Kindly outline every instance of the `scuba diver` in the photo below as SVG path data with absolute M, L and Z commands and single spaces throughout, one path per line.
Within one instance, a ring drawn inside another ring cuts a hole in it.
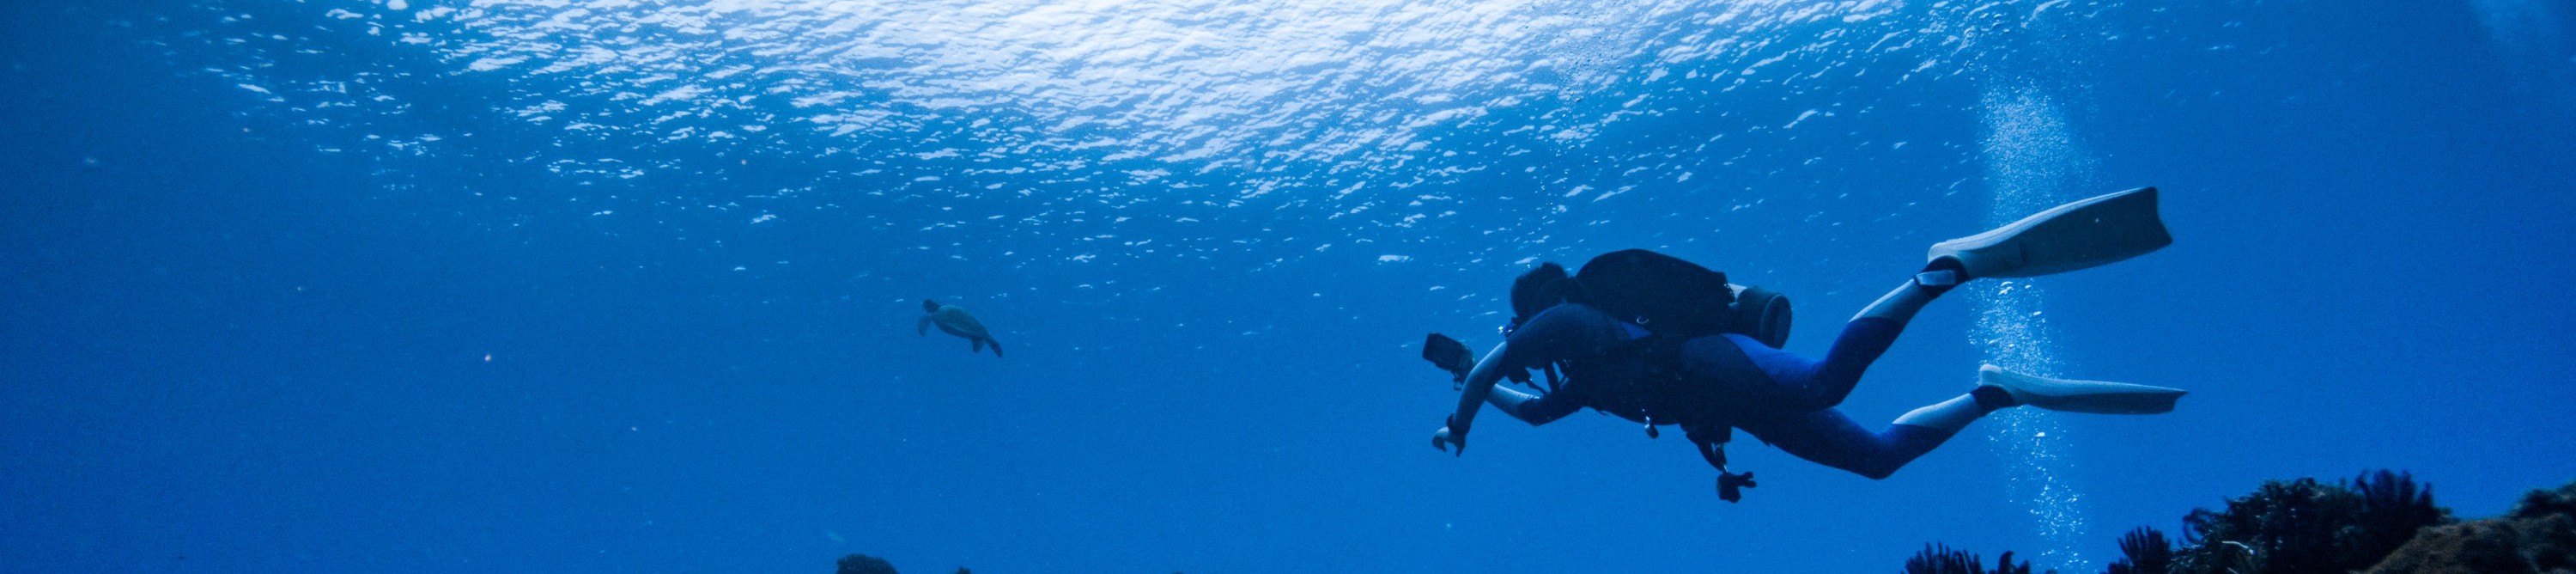
M 1660 425 L 1679 425 L 1719 474 L 1718 495 L 1732 503 L 1753 483 L 1750 473 L 1729 473 L 1722 448 L 1736 428 L 1800 458 L 1881 480 L 1990 412 L 2020 405 L 2067 412 L 2138 414 L 2168 413 L 2184 391 L 2152 386 L 2043 378 L 1982 365 L 1978 385 L 1965 394 L 1905 413 L 1884 430 L 1871 433 L 1836 408 L 1916 313 L 1933 300 L 1970 279 L 2048 275 L 2102 265 L 2148 253 L 2172 243 L 2156 212 L 2156 189 L 2141 188 L 2068 203 L 1985 233 L 1935 244 L 1925 268 L 1851 318 L 1821 361 L 1781 351 L 1790 317 L 1786 298 L 1756 287 L 1728 284 L 1724 274 L 1645 249 L 1596 256 L 1571 277 L 1556 263 L 1546 263 L 1516 279 L 1510 293 L 1514 316 L 1503 341 L 1478 362 L 1461 343 L 1435 333 L 1427 340 L 1423 355 L 1464 384 L 1457 408 L 1432 438 L 1434 447 L 1463 455 L 1470 426 L 1484 403 L 1531 425 L 1544 425 L 1587 407 L 1643 424 L 1650 438 Z M 1527 384 L 1534 369 L 1546 372 L 1547 388 L 1534 394 L 1496 384 L 1506 377 Z
M 942 305 L 934 300 L 925 299 L 922 304 L 926 314 L 919 319 L 917 330 L 923 337 L 934 324 L 943 332 L 969 340 L 971 344 L 970 353 L 979 352 L 989 345 L 998 359 L 1003 356 L 1002 346 L 991 337 L 987 328 L 968 312 L 959 307 Z

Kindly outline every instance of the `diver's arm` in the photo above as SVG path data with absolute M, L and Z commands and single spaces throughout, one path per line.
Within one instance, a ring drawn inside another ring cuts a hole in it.
M 1469 373 L 1456 410 L 1445 427 L 1435 433 L 1435 445 L 1445 450 L 1450 445 L 1464 446 L 1464 438 L 1482 404 L 1496 396 L 1495 385 L 1507 375 L 1524 373 L 1529 369 L 1559 360 L 1573 350 L 1596 349 L 1617 341 L 1616 321 L 1582 305 L 1565 305 L 1534 315 L 1485 356 Z M 1555 393 L 1525 400 L 1526 394 L 1514 392 L 1497 400 L 1497 406 L 1523 420 L 1535 423 L 1551 421 L 1577 410 L 1576 397 Z
M 1542 425 L 1562 418 L 1580 410 L 1582 406 L 1555 393 L 1540 394 L 1524 393 L 1514 388 L 1498 385 L 1492 387 L 1486 402 L 1499 410 L 1533 426 Z
M 1471 424 L 1481 405 L 1492 392 L 1498 382 L 1504 377 L 1506 369 L 1504 365 L 1512 354 L 1509 342 L 1498 343 L 1470 372 L 1451 422 L 1457 432 L 1463 434 Z
M 1496 346 L 1470 371 L 1455 412 L 1449 417 L 1444 427 L 1435 432 L 1434 442 L 1436 448 L 1447 451 L 1452 444 L 1457 447 L 1456 453 L 1462 454 L 1465 447 L 1465 436 L 1482 404 L 1492 395 L 1496 385 L 1504 376 L 1514 357 L 1509 341 Z
M 917 325 L 917 333 L 925 337 L 932 323 L 934 315 L 924 314 L 920 319 Z

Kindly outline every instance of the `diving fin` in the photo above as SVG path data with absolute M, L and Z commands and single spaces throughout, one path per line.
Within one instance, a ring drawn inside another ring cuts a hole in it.
M 1449 371 L 1453 376 L 1453 382 L 1464 382 L 1475 365 L 1472 352 L 1459 341 L 1438 333 L 1430 333 L 1423 346 L 1422 357 L 1442 370 Z
M 1970 277 L 2033 277 L 2090 268 L 2142 255 L 2170 245 L 2173 240 L 2158 215 L 2156 188 L 2148 187 L 2108 194 L 2061 205 L 1980 234 L 1941 242 L 1931 247 L 1928 259 L 1954 258 L 1961 263 Z
M 2112 382 L 2057 379 L 2010 372 L 1990 363 L 1980 367 L 1979 384 L 2003 388 L 2016 403 L 2054 411 L 2108 414 L 2158 414 L 2172 411 L 2179 397 L 2188 392 L 2180 389 Z

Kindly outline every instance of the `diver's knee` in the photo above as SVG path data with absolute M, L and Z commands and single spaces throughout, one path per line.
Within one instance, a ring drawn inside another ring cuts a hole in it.
M 1903 462 L 1897 463 L 1869 463 L 1846 469 L 1872 480 L 1884 480 L 1903 467 Z
M 1825 387 L 1818 390 L 1811 400 L 1819 405 L 1809 410 L 1820 410 L 1837 407 L 1847 400 L 1856 384 L 1856 380 L 1837 378 L 1833 380 L 1820 381 Z
M 1834 408 L 1846 401 L 1854 385 L 1840 382 L 1831 377 L 1820 376 L 1809 379 L 1809 383 L 1805 388 L 1797 389 L 1782 398 L 1782 402 L 1795 403 L 1786 406 L 1797 411 L 1817 411 Z

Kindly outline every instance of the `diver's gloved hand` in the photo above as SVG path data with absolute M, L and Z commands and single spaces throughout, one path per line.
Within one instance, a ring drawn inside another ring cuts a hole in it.
M 1437 430 L 1432 438 L 1435 448 L 1450 453 L 1450 446 L 1455 445 L 1454 455 L 1462 456 L 1466 447 L 1465 432 L 1461 431 L 1453 432 L 1453 425 L 1444 420 L 1444 426 Z

